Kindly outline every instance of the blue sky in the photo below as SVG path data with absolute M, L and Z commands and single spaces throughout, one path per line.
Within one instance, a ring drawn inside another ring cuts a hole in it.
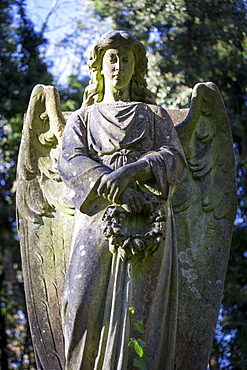
M 49 43 L 46 53 L 47 60 L 52 62 L 53 66 L 51 70 L 55 78 L 56 84 L 66 84 L 67 77 L 71 74 L 87 75 L 86 61 L 88 49 L 94 41 L 110 28 L 110 24 L 109 20 L 103 24 L 98 22 L 96 18 L 91 16 L 92 14 L 91 3 L 86 0 L 26 0 L 28 17 L 32 20 L 36 31 L 40 31 L 47 18 L 48 18 L 47 26 L 44 35 L 48 39 Z M 69 35 L 76 35 L 77 35 L 69 45 L 63 43 L 61 46 L 61 41 Z M 51 9 L 53 10 L 50 16 Z
M 52 43 L 59 41 L 65 34 L 71 30 L 71 20 L 78 15 L 79 10 L 77 5 L 78 1 L 74 0 L 62 1 L 64 0 L 26 0 L 28 16 L 33 22 L 35 27 L 35 31 L 40 31 L 50 11 L 53 10 L 53 13 L 49 17 L 48 26 L 45 35 Z M 80 8 L 84 7 L 82 5 Z

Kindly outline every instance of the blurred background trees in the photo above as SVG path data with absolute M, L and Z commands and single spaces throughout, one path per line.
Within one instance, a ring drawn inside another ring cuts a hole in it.
M 40 46 L 45 44 L 45 40 L 42 35 L 34 32 L 33 25 L 26 16 L 24 1 L 2 0 L 0 4 L 0 135 L 0 221 L 1 228 L 0 239 L 0 369 L 16 368 L 23 369 L 27 368 L 31 369 L 34 362 L 29 332 L 26 323 L 26 312 L 21 270 L 19 247 L 16 232 L 14 188 L 14 184 L 16 173 L 16 164 L 22 126 L 23 114 L 26 110 L 31 90 L 38 82 L 49 83 L 53 80 L 45 62 L 41 58 L 39 51 Z
M 74 4 L 83 7 L 84 19 L 79 15 L 68 18 L 71 28 L 57 44 L 53 62 L 56 67 L 64 54 L 74 55 L 74 62 L 67 80 L 59 81 L 48 57 L 48 45 L 44 36 L 49 26 L 48 15 L 38 31 L 30 19 L 25 0 L 2 0 L 0 6 L 0 165 L 1 172 L 0 183 L 0 222 L 1 226 L 0 249 L 0 369 L 36 369 L 27 324 L 18 242 L 16 234 L 15 207 L 14 197 L 15 191 L 15 170 L 22 125 L 23 115 L 26 110 L 31 90 L 36 83 L 57 83 L 61 94 L 61 102 L 64 110 L 75 110 L 80 106 L 83 92 L 88 80 L 86 73 L 86 51 L 92 40 L 110 28 L 128 30 L 144 43 L 148 51 L 150 70 L 148 76 L 149 86 L 157 98 L 157 103 L 165 107 L 188 107 L 192 88 L 199 81 L 212 81 L 218 86 L 224 98 L 231 122 L 237 161 L 237 173 L 239 201 L 231 253 L 224 294 L 212 352 L 211 369 L 247 369 L 247 221 L 246 204 L 247 178 L 246 174 L 247 158 L 247 38 L 246 34 L 247 10 L 246 0 L 130 0 L 114 1 L 92 0 L 87 2 L 87 8 L 82 0 L 74 0 Z M 74 6 L 67 0 L 63 7 Z M 54 6 L 52 12 L 56 13 L 58 7 Z

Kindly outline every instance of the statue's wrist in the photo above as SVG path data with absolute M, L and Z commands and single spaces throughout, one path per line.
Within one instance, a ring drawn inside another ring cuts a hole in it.
M 150 179 L 152 177 L 152 173 L 150 164 L 144 160 L 140 160 L 130 165 L 131 166 L 129 169 L 130 174 L 129 177 L 131 181 L 141 181 Z

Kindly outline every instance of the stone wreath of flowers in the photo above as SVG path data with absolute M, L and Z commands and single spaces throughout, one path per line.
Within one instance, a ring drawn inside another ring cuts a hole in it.
M 140 259 L 144 259 L 150 254 L 154 253 L 164 239 L 166 234 L 166 225 L 167 217 L 164 208 L 156 202 L 153 212 L 149 216 L 147 220 L 148 231 L 143 234 L 139 234 L 133 235 L 125 231 L 124 230 L 124 224 L 129 215 L 127 211 L 120 206 L 114 205 L 108 206 L 102 218 L 104 224 L 102 230 L 105 237 L 109 242 L 109 249 L 112 254 L 118 252 L 122 260 L 126 260 L 132 256 L 139 254 Z

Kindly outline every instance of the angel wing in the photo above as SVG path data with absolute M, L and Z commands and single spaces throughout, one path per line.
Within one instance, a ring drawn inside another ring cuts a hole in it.
M 193 363 L 193 369 L 200 369 L 207 368 L 208 361 L 221 300 L 231 241 L 233 223 L 236 212 L 235 159 L 229 122 L 223 101 L 218 88 L 211 82 L 198 84 L 194 87 L 190 109 L 169 111 L 175 125 L 184 150 L 188 165 L 186 177 L 179 185 L 173 199 L 173 205 L 177 229 L 179 268 L 179 316 L 177 342 L 177 356 L 176 369 L 190 370 Z
M 61 297 L 68 260 L 74 209 L 68 193 L 68 189 L 58 176 L 57 165 L 57 159 L 64 127 L 65 120 L 60 110 L 60 102 L 57 90 L 52 86 L 37 85 L 33 90 L 24 123 L 22 139 L 20 147 L 17 170 L 17 213 L 26 297 L 30 325 L 38 369 L 64 369 L 64 348 L 61 315 Z

